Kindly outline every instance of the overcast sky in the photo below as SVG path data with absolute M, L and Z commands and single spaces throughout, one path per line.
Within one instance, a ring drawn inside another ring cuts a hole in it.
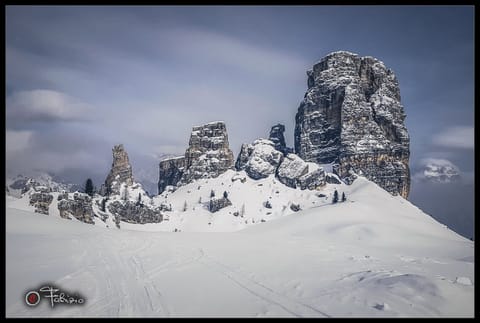
M 379 59 L 395 72 L 399 81 L 402 100 L 407 115 L 406 123 L 411 139 L 411 174 L 418 173 L 426 160 L 445 159 L 458 167 L 464 179 L 471 182 L 473 177 L 474 75 L 473 6 L 284 6 L 122 7 L 60 7 L 6 6 L 6 148 L 7 176 L 37 170 L 51 171 L 77 182 L 92 176 L 98 185 L 105 178 L 111 164 L 111 147 L 122 142 L 130 155 L 135 177 L 149 175 L 152 182 L 156 182 L 158 158 L 163 154 L 184 154 L 192 126 L 216 120 L 226 121 L 231 147 L 236 156 L 242 143 L 267 136 L 271 126 L 279 122 L 285 124 L 287 144 L 293 146 L 294 116 L 306 90 L 306 70 L 331 51 L 344 50 Z

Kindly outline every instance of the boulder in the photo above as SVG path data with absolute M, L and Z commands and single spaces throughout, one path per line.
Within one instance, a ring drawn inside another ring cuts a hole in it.
M 271 174 L 275 174 L 278 167 L 281 163 L 283 159 L 283 154 L 274 148 L 274 145 L 272 141 L 265 139 L 260 139 L 255 141 L 252 146 L 251 154 L 248 156 L 248 160 L 244 168 L 249 177 L 256 179 L 266 178 Z

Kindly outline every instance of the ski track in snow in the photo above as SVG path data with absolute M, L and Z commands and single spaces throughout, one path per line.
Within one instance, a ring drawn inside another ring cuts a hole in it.
M 296 317 L 307 316 L 316 316 L 329 317 L 329 315 L 311 306 L 282 295 L 261 283 L 254 280 L 232 269 L 226 265 L 209 257 L 204 255 L 199 262 L 209 267 L 225 276 L 239 286 L 243 288 L 255 296 L 281 308 Z

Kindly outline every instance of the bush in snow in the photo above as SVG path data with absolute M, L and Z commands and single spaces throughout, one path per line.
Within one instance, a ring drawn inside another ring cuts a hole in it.
M 290 209 L 295 212 L 297 212 L 301 210 L 300 206 L 301 205 L 297 204 L 292 203 L 290 206 Z
M 272 207 L 272 206 L 268 200 L 264 203 L 264 205 L 265 207 L 271 209 Z
M 231 201 L 227 198 L 221 197 L 223 198 L 217 199 L 212 198 L 209 203 L 209 211 L 213 213 L 225 207 L 232 205 Z

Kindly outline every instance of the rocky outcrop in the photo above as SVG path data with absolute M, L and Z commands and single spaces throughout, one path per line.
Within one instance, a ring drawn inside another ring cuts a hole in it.
M 341 184 L 341 181 L 335 176 L 337 175 L 331 174 L 327 174 L 326 177 L 326 183 L 333 184 Z
M 112 166 L 110 172 L 107 177 L 105 181 L 105 190 L 107 195 L 114 194 L 119 194 L 120 185 L 124 183 L 127 185 L 132 185 L 133 183 L 132 167 L 130 166 L 128 155 L 122 144 L 114 146 L 112 150 L 113 158 Z
M 280 151 L 276 150 L 272 141 L 265 139 L 258 139 L 251 145 L 247 144 L 243 144 L 239 155 L 236 162 L 236 170 L 245 170 L 249 177 L 256 179 L 266 178 L 271 174 L 275 174 L 276 170 L 283 160 L 283 155 Z
M 460 172 L 457 166 L 456 166 L 447 160 L 432 160 L 427 163 L 424 167 L 421 175 L 417 174 L 416 178 L 420 177 L 421 180 L 425 182 L 436 183 L 448 183 L 459 182 L 461 179 Z
M 363 57 L 347 52 L 336 52 L 327 56 L 313 66 L 312 70 L 307 72 L 308 89 L 296 115 L 295 138 L 295 151 L 304 160 L 321 164 L 335 162 L 334 172 L 347 182 L 353 179 L 352 174 L 360 174 L 373 181 L 391 193 L 408 198 L 410 184 L 409 157 L 409 136 L 404 123 L 405 115 L 400 99 L 400 93 L 397 79 L 393 72 L 380 61 L 371 57 Z
M 117 222 L 122 221 L 130 223 L 140 224 L 153 223 L 157 223 L 162 222 L 163 216 L 159 208 L 150 208 L 144 205 L 137 203 L 129 201 L 114 201 L 108 205 L 108 210 L 114 215 L 115 219 L 118 219 Z
M 222 198 L 215 199 L 215 198 L 210 199 L 208 207 L 210 212 L 214 213 L 221 209 L 226 207 L 232 205 L 231 201 L 227 198 L 226 197 L 222 197 Z
M 90 196 L 86 194 L 77 192 L 73 194 L 73 199 L 69 199 L 68 194 L 61 194 L 57 197 L 60 199 L 58 203 L 58 207 L 60 214 L 61 218 L 71 219 L 71 216 L 75 217 L 78 220 L 90 224 L 95 224 L 93 219 L 94 215 L 92 205 L 92 200 Z
M 277 171 L 277 176 L 280 182 L 290 187 L 295 188 L 297 187 L 297 182 L 300 177 L 304 175 L 308 172 L 308 164 L 295 154 L 288 154 L 284 159 Z
M 245 143 L 241 145 L 241 148 L 236 160 L 235 165 L 236 170 L 241 171 L 239 170 L 244 170 L 246 165 L 248 162 L 251 155 L 253 151 L 253 145 Z
M 184 159 L 180 158 L 173 162 L 168 160 L 160 164 L 159 189 L 159 194 L 162 193 L 167 185 L 183 185 L 202 178 L 212 178 L 216 177 L 227 170 L 233 168 L 234 164 L 233 152 L 229 148 L 228 136 L 225 123 L 221 121 L 217 121 L 200 126 L 193 127 L 189 142 L 189 146 L 186 151 Z
M 38 187 L 44 187 L 50 192 L 59 192 L 64 190 L 70 192 L 81 189 L 79 185 L 69 183 L 65 183 L 64 181 L 59 178 L 54 176 L 47 173 L 38 173 L 30 177 L 21 175 L 17 175 L 12 181 L 9 187 L 12 191 L 20 195 L 24 194 L 33 189 L 34 191 Z
M 294 188 L 300 187 L 303 190 L 307 189 L 312 190 L 322 187 L 326 184 L 326 176 L 323 169 L 314 163 L 306 162 L 296 155 L 294 154 L 288 154 L 284 159 L 277 171 L 277 177 L 279 181 L 288 186 Z
M 34 212 L 42 214 L 49 215 L 49 207 L 51 203 L 53 200 L 53 195 L 49 194 L 48 195 L 48 191 L 40 189 L 39 191 L 33 192 L 30 194 L 29 198 L 29 203 L 30 205 L 35 207 L 35 208 Z
M 273 142 L 274 144 L 275 149 L 282 152 L 285 156 L 286 155 L 290 153 L 293 153 L 293 149 L 286 146 L 286 144 L 284 136 L 285 126 L 281 124 L 276 124 L 278 125 L 275 125 L 271 128 L 269 136 L 269 140 Z
M 201 126 L 193 127 L 188 147 L 185 154 L 185 166 L 186 170 L 181 180 L 182 183 L 189 183 L 194 180 L 202 178 L 212 178 L 216 177 L 227 170 L 232 168 L 234 163 L 233 153 L 229 147 L 228 136 L 224 122 L 212 122 Z
M 288 186 L 294 188 L 300 187 L 302 190 L 307 189 L 314 190 L 326 184 L 325 171 L 315 163 L 310 162 L 306 162 L 296 155 L 292 153 L 288 153 L 284 156 L 279 150 L 275 149 L 275 144 L 271 140 L 263 139 L 258 139 L 252 144 L 243 144 L 240 152 L 237 158 L 236 165 L 237 171 L 245 170 L 248 176 L 253 179 L 258 179 L 265 178 L 274 173 L 279 181 Z
M 302 190 L 308 189 L 309 190 L 313 190 L 318 189 L 322 187 L 326 184 L 326 178 L 324 170 L 322 168 L 318 168 L 314 170 L 309 172 L 298 178 L 298 184 Z
M 172 158 L 166 159 L 161 161 L 159 165 L 159 175 L 158 190 L 159 194 L 163 192 L 167 186 L 175 186 L 181 179 L 184 172 L 185 166 L 185 159 L 184 155 L 179 157 Z

